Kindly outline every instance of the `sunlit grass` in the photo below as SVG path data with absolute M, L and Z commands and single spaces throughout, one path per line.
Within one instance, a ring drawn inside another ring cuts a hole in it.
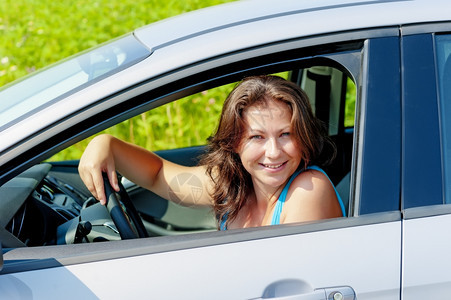
M 12 81 L 29 73 L 81 51 L 130 32 L 139 27 L 166 18 L 186 12 L 231 1 L 233 0 L 132 0 L 80 0 L 76 1 L 68 0 L 49 1 L 39 0 L 0 0 L 0 87 Z

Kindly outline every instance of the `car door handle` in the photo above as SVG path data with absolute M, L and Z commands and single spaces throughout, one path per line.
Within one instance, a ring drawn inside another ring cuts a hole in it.
M 356 299 L 355 292 L 352 287 L 348 286 L 331 287 L 314 289 L 311 288 L 302 281 L 294 280 L 283 280 L 270 284 L 265 290 L 262 297 L 249 299 L 251 300 L 268 299 L 299 300 L 352 300 Z

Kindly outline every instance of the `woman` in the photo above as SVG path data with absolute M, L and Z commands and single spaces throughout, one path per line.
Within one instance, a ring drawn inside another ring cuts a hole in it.
M 277 76 L 256 76 L 245 79 L 233 90 L 225 101 L 218 128 L 209 145 L 207 153 L 197 167 L 187 167 L 169 162 L 144 149 L 107 135 L 101 135 L 91 141 L 81 159 L 79 168 L 80 176 L 90 191 L 102 204 L 106 202 L 101 172 L 106 172 L 114 189 L 119 190 L 117 181 L 116 170 L 135 183 L 154 192 L 164 198 L 186 205 L 207 205 L 212 206 L 217 217 L 220 229 L 240 228 L 324 219 L 345 216 L 345 211 L 341 199 L 327 176 L 318 166 L 326 165 L 334 157 L 335 149 L 323 131 L 321 124 L 313 115 L 306 94 L 294 84 Z M 197 190 L 180 190 L 180 181 L 195 180 L 201 188 Z

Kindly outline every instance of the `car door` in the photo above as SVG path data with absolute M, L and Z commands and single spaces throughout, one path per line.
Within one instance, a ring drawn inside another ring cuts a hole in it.
M 403 179 L 403 259 L 402 294 L 405 299 L 435 299 L 448 294 L 451 290 L 450 262 L 447 258 L 451 240 L 447 231 L 451 223 L 450 196 L 450 138 L 450 96 L 449 92 L 450 82 L 451 61 L 450 57 L 451 41 L 449 32 L 451 28 L 449 22 L 440 24 L 425 24 L 421 26 L 405 26 L 402 37 L 404 97 L 403 104 L 404 116 L 404 141 L 403 154 L 404 160 Z
M 291 41 L 251 50 L 207 62 L 214 67 L 214 74 L 208 68 L 204 73 L 194 72 L 187 82 L 200 87 L 206 84 L 203 78 L 208 73 L 209 83 L 215 75 L 219 84 L 227 77 L 230 82 L 244 75 L 285 71 L 320 65 L 332 66 L 348 74 L 356 84 L 358 92 L 350 167 L 349 202 L 349 217 L 308 223 L 235 230 L 198 233 L 179 236 L 165 236 L 132 240 L 97 243 L 8 249 L 3 254 L 4 264 L 0 279 L 0 295 L 28 298 L 91 298 L 112 299 L 135 298 L 164 299 L 326 299 L 343 296 L 347 299 L 399 299 L 401 282 L 401 215 L 399 208 L 401 151 L 400 102 L 400 67 L 398 28 L 351 33 L 320 39 L 303 40 L 298 43 Z M 186 68 L 182 74 L 191 72 Z M 183 83 L 182 77 L 176 84 Z M 387 51 L 393 54 L 387 58 Z

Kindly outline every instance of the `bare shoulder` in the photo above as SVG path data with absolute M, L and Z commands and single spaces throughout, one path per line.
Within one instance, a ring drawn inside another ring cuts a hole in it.
M 293 181 L 289 188 L 282 214 L 281 219 L 283 223 L 299 222 L 317 220 L 330 218 L 341 217 L 342 215 L 339 203 L 336 195 L 335 190 L 327 176 L 320 171 L 316 170 L 306 170 L 297 176 Z

